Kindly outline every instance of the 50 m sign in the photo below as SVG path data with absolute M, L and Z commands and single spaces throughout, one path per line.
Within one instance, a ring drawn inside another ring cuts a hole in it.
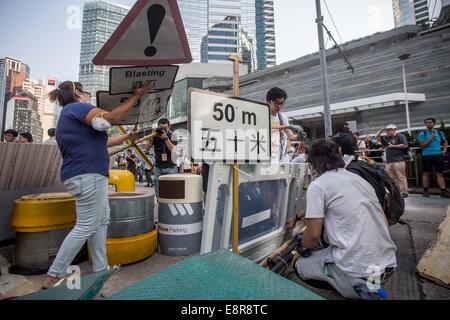
M 190 89 L 188 102 L 189 120 L 189 127 L 191 135 L 191 154 L 194 161 L 218 161 L 235 162 L 270 162 L 270 115 L 268 105 L 261 103 L 196 89 Z

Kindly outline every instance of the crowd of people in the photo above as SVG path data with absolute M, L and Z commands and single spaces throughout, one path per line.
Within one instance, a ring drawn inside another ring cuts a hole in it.
M 349 140 L 344 151 L 344 161 L 347 163 L 357 157 L 368 158 L 385 166 L 385 170 L 398 186 L 403 197 L 407 198 L 409 194 L 406 170 L 406 163 L 411 160 L 410 144 L 404 134 L 400 133 L 395 124 L 390 124 L 374 135 L 367 135 L 363 138 L 359 132 L 352 133 L 347 125 L 335 136 L 340 140 L 345 139 Z M 285 91 L 279 88 L 272 88 L 267 95 L 267 102 L 270 107 L 272 122 L 272 162 L 282 162 L 303 163 L 308 162 L 308 154 L 310 147 L 304 140 L 305 136 L 300 128 L 300 134 L 294 134 L 288 118 L 281 111 L 287 100 L 287 95 Z M 429 197 L 430 176 L 435 171 L 437 178 L 437 182 L 443 198 L 450 198 L 444 178 L 445 166 L 445 158 L 448 154 L 448 142 L 443 132 L 436 129 L 436 119 L 428 118 L 424 121 L 426 128 L 418 134 L 418 140 L 422 154 L 422 167 L 423 171 L 422 182 L 424 188 L 423 195 Z M 294 142 L 298 144 L 297 151 L 289 153 L 290 144 Z
M 20 133 L 18 131 L 11 129 L 9 129 L 4 132 L 4 142 L 9 143 L 10 143 L 33 144 L 34 142 L 32 134 L 28 132 L 24 132 Z M 43 142 L 43 144 L 52 145 L 52 144 L 56 145 L 56 129 L 54 128 L 50 128 L 47 132 L 49 139 Z
M 307 144 L 302 140 L 304 135 L 293 135 L 288 120 L 281 111 L 287 100 L 287 94 L 280 87 L 269 90 L 267 98 L 272 118 L 272 161 L 284 163 L 291 161 L 295 163 L 308 162 L 314 178 L 307 190 L 306 201 L 306 230 L 294 240 L 298 255 L 294 260 L 293 267 L 298 277 L 305 281 L 313 280 L 327 282 L 345 298 L 356 299 L 381 299 L 385 294 L 381 287 L 397 269 L 396 247 L 390 236 L 386 209 L 379 197 L 375 188 L 368 179 L 347 169 L 351 164 L 377 162 L 380 170 L 386 170 L 388 176 L 399 191 L 397 201 L 401 207 L 408 195 L 408 185 L 406 175 L 406 160 L 410 146 L 405 136 L 392 124 L 380 130 L 376 136 L 368 136 L 363 139 L 359 133 L 352 133 L 347 126 L 336 135 Z M 436 119 L 430 118 L 425 120 L 426 129 L 420 133 L 418 139 L 422 148 L 424 197 L 429 197 L 429 178 L 434 169 L 437 175 L 442 197 L 449 198 L 443 175 L 444 169 L 444 157 L 447 153 L 448 143 L 443 133 L 435 129 Z M 296 153 L 290 160 L 288 156 L 288 141 L 301 140 Z M 377 281 L 378 287 L 373 287 L 373 280 Z
M 358 132 L 352 133 L 348 127 L 333 136 L 308 143 L 303 127 L 291 125 L 288 118 L 282 111 L 289 97 L 283 89 L 273 88 L 268 91 L 266 99 L 271 115 L 271 137 L 272 163 L 309 163 L 314 179 L 307 190 L 306 215 L 306 231 L 295 240 L 297 251 L 303 258 L 293 261 L 297 275 L 304 280 L 312 279 L 328 282 L 346 298 L 370 299 L 377 295 L 366 286 L 375 268 L 382 284 L 392 275 L 397 266 L 395 245 L 390 237 L 388 221 L 375 189 L 366 179 L 346 169 L 349 165 L 358 161 L 358 157 L 365 157 L 385 166 L 386 171 L 401 193 L 401 199 L 408 197 L 408 187 L 405 170 L 405 159 L 409 145 L 405 136 L 392 124 L 383 129 L 375 136 L 362 137 Z M 84 91 L 81 83 L 68 81 L 63 83 L 49 95 L 51 100 L 59 103 L 63 108 L 56 130 L 49 130 L 50 139 L 44 144 L 58 144 L 63 160 L 61 179 L 69 192 L 76 198 L 77 220 L 75 227 L 64 241 L 48 273 L 43 288 L 50 288 L 66 276 L 67 268 L 86 241 L 90 243 L 93 272 L 99 272 L 108 268 L 106 253 L 106 232 L 109 221 L 108 182 L 110 160 L 108 148 L 136 138 L 137 131 L 109 138 L 106 130 L 123 122 L 140 98 L 152 89 L 151 84 L 135 88 L 133 95 L 109 113 L 90 104 L 90 94 Z M 195 172 L 186 153 L 178 150 L 172 136 L 171 125 L 169 119 L 160 119 L 143 149 L 148 156 L 154 155 L 152 168 L 129 149 L 125 155 L 126 167 L 141 183 L 144 171 L 149 188 L 153 185 L 158 196 L 159 178 L 164 175 L 191 172 Z M 443 133 L 435 129 L 436 119 L 430 118 L 425 120 L 426 129 L 420 133 L 418 138 L 422 148 L 424 196 L 429 197 L 430 174 L 436 171 L 442 197 L 449 198 L 443 175 L 444 169 L 443 157 L 447 152 L 448 143 Z M 33 139 L 30 134 L 6 130 L 5 142 L 33 143 Z M 205 164 L 203 169 L 205 193 L 209 168 Z M 298 145 L 295 153 L 289 152 L 294 143 Z

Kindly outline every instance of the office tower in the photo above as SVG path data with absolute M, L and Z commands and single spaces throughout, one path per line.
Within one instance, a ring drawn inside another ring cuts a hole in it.
M 251 72 L 275 65 L 275 43 L 273 11 L 273 0 L 260 2 L 253 0 L 178 0 L 178 3 L 194 61 L 204 63 L 230 63 L 227 58 L 231 55 L 240 55 Z M 261 29 L 257 35 L 258 23 Z M 258 34 L 260 38 L 262 43 L 258 43 Z M 256 57 L 260 57 L 259 64 Z
M 5 58 L 0 60 L 0 130 L 1 136 L 3 139 L 3 134 L 6 129 L 10 129 L 4 125 L 5 121 L 6 113 L 6 105 L 15 90 L 21 89 L 24 82 L 30 75 L 30 67 L 22 62 L 18 59 L 10 57 Z
M 414 0 L 392 0 L 394 15 L 394 16 L 395 27 L 400 27 L 406 25 L 410 25 L 415 24 L 415 23 Z
M 419 24 L 417 25 L 427 24 L 431 24 L 433 20 L 438 19 L 441 13 L 444 4 L 447 0 L 425 0 L 392 0 L 394 13 L 395 26 L 400 27 L 406 25 Z
M 5 123 L 8 129 L 14 129 L 20 133 L 25 132 L 31 133 L 33 137 L 34 143 L 42 143 L 43 133 L 41 120 L 38 111 L 38 103 L 36 97 L 27 91 L 18 90 L 12 95 L 7 104 L 6 121 Z
M 84 90 L 91 93 L 95 103 L 95 95 L 97 91 L 109 89 L 109 67 L 105 66 L 96 66 L 92 64 L 92 60 L 110 37 L 127 14 L 130 8 L 119 5 L 112 4 L 102 1 L 91 1 L 85 3 L 83 11 L 82 37 L 81 42 L 79 81 L 84 85 Z
M 276 65 L 276 54 L 275 33 L 274 10 L 273 0 L 255 0 L 256 10 L 256 30 L 257 52 L 257 62 L 258 70 L 263 70 L 272 67 Z

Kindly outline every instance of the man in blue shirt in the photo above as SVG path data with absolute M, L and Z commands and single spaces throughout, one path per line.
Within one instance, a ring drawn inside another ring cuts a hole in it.
M 419 142 L 422 148 L 423 168 L 423 186 L 424 190 L 423 195 L 425 197 L 429 197 L 430 176 L 434 169 L 436 172 L 438 184 L 441 190 L 441 196 L 444 198 L 450 198 L 450 195 L 447 191 L 445 181 L 443 174 L 444 170 L 444 156 L 447 152 L 448 143 L 444 134 L 440 131 L 435 129 L 436 120 L 433 118 L 427 118 L 424 122 L 426 126 L 426 130 L 420 133 L 418 137 Z

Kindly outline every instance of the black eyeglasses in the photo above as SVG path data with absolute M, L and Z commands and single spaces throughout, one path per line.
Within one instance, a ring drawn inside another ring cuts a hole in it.
M 80 92 L 91 97 L 93 95 L 89 92 L 83 91 L 84 90 L 79 90 Z

